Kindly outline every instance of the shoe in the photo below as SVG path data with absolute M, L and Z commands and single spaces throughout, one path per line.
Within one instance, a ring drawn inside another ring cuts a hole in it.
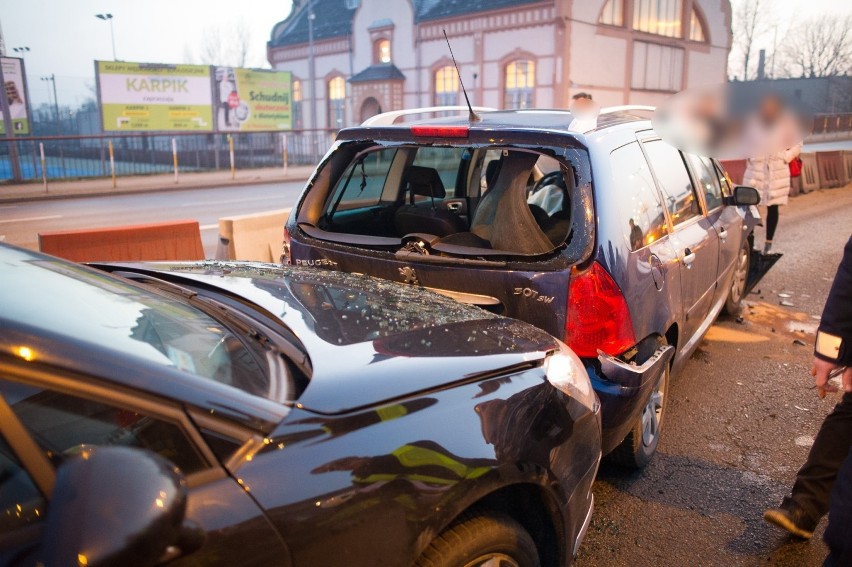
M 763 254 L 767 254 L 770 253 L 772 247 L 772 243 L 771 241 L 767 241 L 764 246 L 763 253 Z
M 813 521 L 806 517 L 802 510 L 793 505 L 784 506 L 782 503 L 782 507 L 771 509 L 764 512 L 763 516 L 764 520 L 787 531 L 793 535 L 803 539 L 811 539 L 816 525 Z

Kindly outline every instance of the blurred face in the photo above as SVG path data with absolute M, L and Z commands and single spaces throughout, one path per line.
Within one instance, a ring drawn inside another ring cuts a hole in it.
M 594 106 L 592 99 L 583 97 L 572 100 L 571 107 L 572 112 L 581 112 L 579 113 L 587 112 L 593 108 Z

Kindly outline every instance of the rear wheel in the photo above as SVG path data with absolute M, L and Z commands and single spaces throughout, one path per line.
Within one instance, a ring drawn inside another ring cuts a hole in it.
M 640 469 L 649 464 L 656 451 L 659 440 L 665 412 L 665 407 L 670 375 L 669 365 L 666 364 L 659 381 L 642 412 L 640 418 L 622 442 L 609 456 L 609 460 L 614 463 L 626 467 Z
M 537 548 L 532 538 L 522 526 L 508 515 L 488 512 L 466 513 L 432 542 L 415 564 L 419 567 L 538 567 L 540 563 Z
M 728 316 L 736 317 L 740 315 L 743 309 L 743 300 L 745 296 L 745 291 L 750 265 L 750 244 L 747 239 L 738 253 L 735 263 L 732 281 L 724 307 L 724 311 Z

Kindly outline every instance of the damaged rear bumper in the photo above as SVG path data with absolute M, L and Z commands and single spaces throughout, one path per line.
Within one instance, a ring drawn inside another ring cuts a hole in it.
M 603 454 L 608 453 L 618 445 L 638 418 L 651 393 L 656 386 L 664 370 L 671 360 L 675 351 L 671 345 L 660 346 L 643 364 L 627 363 L 619 359 L 600 352 L 596 364 L 587 364 L 586 368 L 593 386 L 602 404 L 602 412 Z

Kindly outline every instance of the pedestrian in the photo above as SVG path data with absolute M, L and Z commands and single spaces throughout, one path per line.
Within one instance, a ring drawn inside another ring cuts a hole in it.
M 843 397 L 823 422 L 811 448 L 807 460 L 798 472 L 791 494 L 783 499 L 779 507 L 765 511 L 763 519 L 805 539 L 809 539 L 821 518 L 830 510 L 829 523 L 824 538 L 830 550 L 833 565 L 852 565 L 852 359 L 852 237 L 850 237 L 825 305 L 816 338 L 812 371 L 818 395 L 822 398 L 829 392 L 836 392 L 838 388 L 829 382 L 829 376 L 842 370 Z
M 801 142 L 789 149 L 758 157 L 748 158 L 747 165 L 743 178 L 743 185 L 757 188 L 761 195 L 761 205 L 766 206 L 765 233 L 765 242 L 763 252 L 767 253 L 771 251 L 774 237 L 779 219 L 779 206 L 787 204 L 791 186 L 790 168 L 789 163 L 799 155 L 801 148 Z

